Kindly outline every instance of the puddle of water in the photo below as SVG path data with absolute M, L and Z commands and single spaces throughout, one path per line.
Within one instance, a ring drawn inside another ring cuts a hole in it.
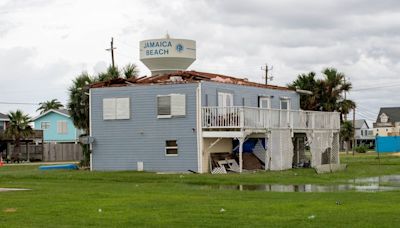
M 16 191 L 22 191 L 31 190 L 29 189 L 15 188 L 0 188 L 0 192 Z
M 333 184 L 329 185 L 307 184 L 288 185 L 284 184 L 269 184 L 247 185 L 199 185 L 199 189 L 208 189 L 227 190 L 250 191 L 282 192 L 340 192 L 345 191 L 368 192 L 372 192 L 393 191 L 400 190 L 400 175 L 393 175 L 389 176 L 385 176 L 354 179 L 355 180 L 350 180 L 348 184 Z

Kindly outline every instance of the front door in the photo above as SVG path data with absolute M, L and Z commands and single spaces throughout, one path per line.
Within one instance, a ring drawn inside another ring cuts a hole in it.
M 288 99 L 282 99 L 280 103 L 280 127 L 290 127 L 290 100 Z
M 233 107 L 232 109 L 233 103 L 233 94 L 225 92 L 218 92 L 218 104 L 219 124 L 221 126 L 236 126 L 238 125 L 236 116 L 238 116 L 238 113 L 235 113 L 235 109 Z
M 268 114 L 268 110 L 265 109 L 271 109 L 271 102 L 269 97 L 259 97 L 259 107 L 260 109 L 258 113 L 259 113 L 259 123 L 261 128 L 267 128 L 268 119 L 269 115 Z

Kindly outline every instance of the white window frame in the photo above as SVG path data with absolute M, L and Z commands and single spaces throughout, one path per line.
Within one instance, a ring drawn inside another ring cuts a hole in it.
M 156 106 L 157 118 L 163 119 L 162 118 L 182 117 L 186 116 L 186 94 L 169 94 L 167 95 L 158 95 L 156 101 Z M 159 113 L 159 98 L 161 97 L 168 97 L 170 98 L 169 109 L 169 114 L 161 115 Z
M 130 98 L 128 97 L 121 97 L 119 98 L 103 98 L 103 120 L 126 120 L 130 119 Z
M 57 121 L 57 133 L 63 135 L 69 134 L 68 133 L 68 124 L 66 120 L 61 120 Z
M 166 140 L 165 143 L 165 156 L 169 156 L 167 157 L 171 156 L 175 157 L 179 155 L 178 144 L 178 140 L 174 139 L 169 139 L 171 140 Z M 175 154 L 169 154 L 166 152 L 170 149 L 176 149 L 177 153 Z M 167 141 L 175 141 L 176 146 L 167 146 Z
M 271 99 L 270 97 L 266 97 L 260 96 L 259 99 L 259 108 L 271 109 Z M 262 101 L 267 101 L 267 107 L 262 107 Z
M 51 125 L 49 121 L 44 121 L 40 122 L 40 129 L 43 130 L 48 130 L 51 126 Z M 47 128 L 43 128 L 43 124 L 47 124 Z
M 291 104 L 290 99 L 286 98 L 285 99 L 281 99 L 280 102 L 280 109 L 283 110 L 288 110 L 288 111 L 292 109 L 290 108 Z M 287 102 L 287 109 L 282 109 L 282 102 Z
M 233 93 L 225 92 L 218 92 L 218 107 L 230 107 L 234 106 L 233 101 L 234 103 L 233 98 Z M 227 101 L 229 97 L 230 103 L 230 105 L 227 105 Z

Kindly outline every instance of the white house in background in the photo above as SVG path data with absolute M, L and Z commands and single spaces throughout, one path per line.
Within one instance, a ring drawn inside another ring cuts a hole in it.
M 383 107 L 385 108 L 381 108 L 376 121 L 373 125 L 374 130 L 373 128 L 374 135 L 383 136 L 396 136 L 400 135 L 400 107 Z
M 6 128 L 7 124 L 9 121 L 9 120 L 8 116 L 2 113 L 0 113 L 0 131 L 4 131 Z
M 361 145 L 366 145 L 370 147 L 372 147 L 374 146 L 375 136 L 373 130 L 374 129 L 370 129 L 368 124 L 365 119 L 361 119 L 359 120 L 355 120 L 355 130 L 356 146 Z

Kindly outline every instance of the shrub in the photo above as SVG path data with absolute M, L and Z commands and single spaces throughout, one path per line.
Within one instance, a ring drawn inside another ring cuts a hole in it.
M 362 144 L 362 145 L 355 147 L 355 151 L 358 153 L 366 153 L 368 149 L 368 147 L 366 145 Z

